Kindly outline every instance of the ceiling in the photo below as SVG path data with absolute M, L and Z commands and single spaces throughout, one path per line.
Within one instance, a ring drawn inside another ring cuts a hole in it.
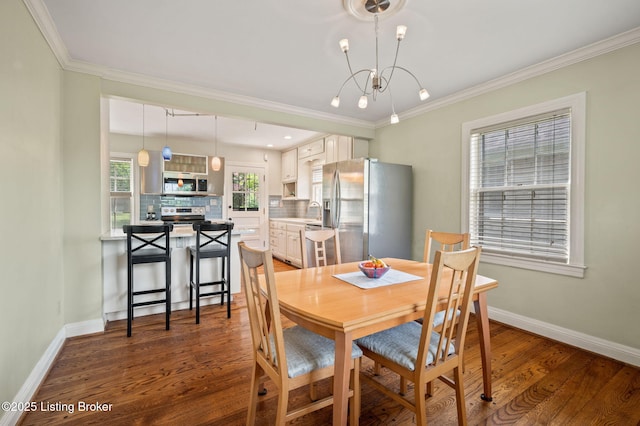
M 348 38 L 350 60 L 354 70 L 375 67 L 374 25 L 369 16 L 355 17 L 346 10 L 358 6 L 359 0 L 254 0 L 232 1 L 191 0 L 187 1 L 129 0 L 89 1 L 83 0 L 24 0 L 64 68 L 94 73 L 112 79 L 171 89 L 239 103 L 339 121 L 378 126 L 387 124 L 391 111 L 391 99 L 387 91 L 365 109 L 357 108 L 359 93 L 351 82 L 342 90 L 340 108 L 334 108 L 329 104 L 349 74 L 344 56 L 338 44 L 339 39 Z M 422 0 L 396 0 L 406 4 L 379 18 L 379 67 L 392 65 L 396 42 L 395 29 L 399 23 L 409 27 L 400 48 L 397 64 L 411 71 L 432 96 L 425 101 L 419 101 L 416 80 L 399 71 L 394 74 L 391 87 L 395 109 L 401 119 L 438 101 L 620 34 L 640 28 L 640 1 L 636 0 L 483 0 L 432 1 Z M 255 122 L 247 122 L 244 126 L 255 133 Z M 219 131 L 232 126 L 219 121 Z M 164 130 L 164 115 L 159 125 Z M 130 126 L 140 128 L 140 121 Z

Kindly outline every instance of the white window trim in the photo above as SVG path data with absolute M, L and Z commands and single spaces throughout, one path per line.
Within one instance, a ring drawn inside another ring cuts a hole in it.
M 139 165 L 137 159 L 137 153 L 115 152 L 110 152 L 109 158 L 109 162 L 113 159 L 123 158 L 124 159 L 132 159 L 133 186 L 131 196 L 132 224 L 138 223 L 139 219 L 140 188 L 139 179 Z M 106 216 L 110 216 L 110 211 L 108 211 Z M 108 228 L 112 228 L 110 224 Z M 110 196 L 110 190 L 109 192 L 109 198 Z
M 507 112 L 463 123 L 461 136 L 462 148 L 462 156 L 461 227 L 464 233 L 469 231 L 469 195 L 470 141 L 472 130 L 507 122 L 564 108 L 571 108 L 571 187 L 569 221 L 570 233 L 569 260 L 568 264 L 498 254 L 482 253 L 481 262 L 522 268 L 582 278 L 586 267 L 584 263 L 584 209 L 586 122 L 586 92 L 576 94 Z

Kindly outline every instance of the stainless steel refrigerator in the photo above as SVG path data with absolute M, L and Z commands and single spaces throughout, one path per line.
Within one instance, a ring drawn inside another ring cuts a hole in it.
M 356 159 L 323 165 L 323 226 L 339 229 L 342 262 L 366 260 L 369 255 L 377 257 L 411 258 L 411 240 L 413 187 L 412 166 L 384 163 L 369 159 Z

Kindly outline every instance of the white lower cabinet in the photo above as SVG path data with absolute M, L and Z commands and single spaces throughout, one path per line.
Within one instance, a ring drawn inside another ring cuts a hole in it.
M 305 229 L 304 225 L 299 225 L 287 223 L 283 221 L 274 220 L 270 220 L 270 245 L 273 255 L 279 259 L 298 267 L 302 267 L 302 251 L 300 239 L 300 231 Z
M 286 258 L 286 248 L 287 244 L 286 233 L 286 224 L 282 222 L 275 221 L 271 220 L 270 223 L 270 247 L 272 251 L 273 256 L 283 260 Z

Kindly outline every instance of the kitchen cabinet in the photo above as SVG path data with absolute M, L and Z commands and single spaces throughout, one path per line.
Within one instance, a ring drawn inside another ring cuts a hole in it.
M 324 143 L 324 138 L 322 138 L 304 145 L 298 147 L 298 159 L 303 159 L 314 156 L 324 153 L 325 149 Z
M 347 160 L 353 158 L 353 138 L 351 137 L 339 135 L 332 135 L 325 138 L 325 163 L 329 163 Z
M 286 260 L 295 266 L 302 267 L 302 258 L 301 239 L 300 231 L 304 230 L 304 225 L 297 225 L 287 224 L 287 238 L 286 242 L 287 250 Z
M 294 182 L 297 178 L 297 174 L 298 158 L 297 149 L 295 148 L 288 151 L 283 152 L 282 155 L 281 167 L 282 169 L 282 182 L 287 183 Z M 285 194 L 282 195 L 285 196 Z
M 282 198 L 296 198 L 298 195 L 298 186 L 297 182 L 298 172 L 298 162 L 297 149 L 293 149 L 282 153 L 282 159 L 281 163 L 282 173 Z
M 305 225 L 288 223 L 282 220 L 272 219 L 270 222 L 270 247 L 273 255 L 281 260 L 298 267 L 302 267 L 302 252 L 300 238 L 300 231 L 305 230 Z
M 287 259 L 286 258 L 286 247 L 287 242 L 286 233 L 286 224 L 282 222 L 278 221 L 270 220 L 270 247 L 272 251 L 273 256 L 277 257 L 283 260 Z

